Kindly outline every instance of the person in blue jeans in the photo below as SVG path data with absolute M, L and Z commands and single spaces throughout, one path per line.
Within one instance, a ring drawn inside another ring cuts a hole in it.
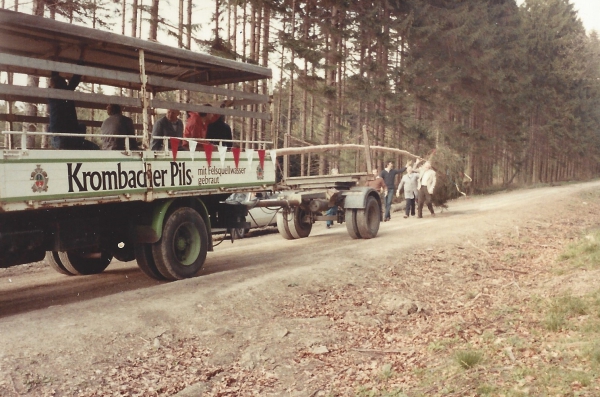
M 326 211 L 325 215 L 337 215 L 338 208 L 337 205 L 330 208 Z M 338 169 L 336 168 L 332 168 L 330 172 L 331 175 L 338 175 L 339 173 Z M 332 227 L 333 225 L 333 220 L 329 220 L 327 221 L 326 222 L 326 228 L 328 229 Z
M 391 220 L 391 205 L 394 197 L 393 193 L 395 190 L 395 181 L 396 175 L 401 174 L 406 171 L 407 167 L 411 165 L 411 161 L 407 162 L 406 166 L 400 169 L 393 169 L 394 164 L 393 161 L 388 161 L 387 165 L 380 175 L 384 180 L 387 187 L 388 193 L 385 198 L 385 207 L 384 222 Z M 418 159 L 414 166 L 416 167 L 420 161 Z
M 334 206 L 330 208 L 329 208 L 325 215 L 337 215 L 338 206 Z M 327 220 L 326 223 L 326 228 L 330 229 L 333 225 L 333 220 Z

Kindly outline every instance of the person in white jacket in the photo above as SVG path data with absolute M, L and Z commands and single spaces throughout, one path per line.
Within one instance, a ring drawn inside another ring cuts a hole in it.
M 409 166 L 406 171 L 406 173 L 402 178 L 398 187 L 396 194 L 398 198 L 401 190 L 404 186 L 404 197 L 406 201 L 406 205 L 404 218 L 408 218 L 410 215 L 415 216 L 415 202 L 418 196 L 418 185 L 419 173 L 411 167 Z
M 418 199 L 418 218 L 422 218 L 422 210 L 424 205 L 426 204 L 432 216 L 435 216 L 435 214 L 432 203 L 432 199 L 431 195 L 433 194 L 436 182 L 436 172 L 431 168 L 431 164 L 428 160 L 422 167 L 418 181 L 418 188 L 419 192 Z

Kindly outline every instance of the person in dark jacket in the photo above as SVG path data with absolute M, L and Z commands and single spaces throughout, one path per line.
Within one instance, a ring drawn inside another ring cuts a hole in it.
M 109 116 L 102 124 L 101 129 L 101 133 L 107 135 L 128 135 L 135 136 L 134 124 L 132 119 L 122 114 L 122 110 L 120 106 L 115 104 L 111 104 L 107 106 L 107 112 Z M 125 144 L 125 138 L 102 137 L 102 150 L 119 150 L 123 151 L 126 149 Z M 137 140 L 133 139 L 129 139 L 129 150 L 138 150 Z
M 77 115 L 74 101 L 54 98 L 48 98 L 48 105 L 49 123 L 48 125 L 47 132 L 66 133 L 76 133 L 85 135 L 85 125 L 78 123 Z M 93 150 L 99 149 L 97 145 L 83 137 L 69 137 L 53 136 L 50 140 L 50 144 L 53 148 L 60 149 L 70 149 Z M 75 91 L 81 80 L 81 75 L 73 75 L 68 83 L 58 72 L 52 72 L 49 84 L 49 88 Z
M 61 99 L 49 98 L 48 103 L 49 124 L 48 125 L 47 132 L 68 133 L 78 133 L 80 128 L 77 117 L 74 101 Z M 68 82 L 56 72 L 52 72 L 49 84 L 49 88 L 75 91 L 81 80 L 81 75 L 73 75 L 69 82 Z M 50 140 L 51 146 L 57 149 L 65 149 L 70 140 L 66 137 L 53 136 Z
M 153 127 L 151 149 L 154 150 L 164 150 L 164 139 L 161 137 L 171 137 L 182 138 L 184 127 L 182 120 L 179 119 L 180 111 L 175 109 L 170 109 L 165 116 L 157 120 Z M 179 143 L 178 150 L 183 150 L 183 141 L 179 138 Z M 168 146 L 170 149 L 170 140 L 167 140 Z
M 403 173 L 412 162 L 410 161 L 407 162 L 406 166 L 400 169 L 393 169 L 394 161 L 389 161 L 385 169 L 381 172 L 380 176 L 384 179 L 388 192 L 385 202 L 385 207 L 384 222 L 391 220 L 391 206 L 393 198 L 393 193 L 395 190 L 395 179 L 396 175 Z M 415 168 L 418 163 L 418 160 L 415 164 Z
M 222 145 L 231 148 L 234 143 L 230 141 L 233 139 L 231 127 L 225 122 L 225 116 L 221 115 L 216 121 L 208 125 L 206 139 L 210 139 L 213 145 L 219 145 L 220 140 L 227 140 L 230 142 L 222 142 Z

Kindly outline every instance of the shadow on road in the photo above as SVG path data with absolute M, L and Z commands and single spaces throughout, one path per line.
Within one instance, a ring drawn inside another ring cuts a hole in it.
M 122 292 L 151 287 L 163 283 L 156 280 L 151 279 L 142 273 L 134 262 L 124 263 L 112 263 L 103 274 L 84 276 L 70 276 L 62 275 L 50 270 L 38 270 L 39 278 L 30 272 L 24 276 L 20 276 L 14 277 L 14 284 L 4 285 L 0 288 L 0 318 L 22 313 L 96 298 L 116 294 Z M 19 286 L 20 277 L 24 277 L 28 280 L 23 286 Z M 35 280 L 32 284 L 31 279 Z

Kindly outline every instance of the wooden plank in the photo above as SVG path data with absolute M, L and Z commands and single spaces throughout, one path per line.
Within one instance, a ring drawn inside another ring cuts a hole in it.
M 45 116 L 29 116 L 25 115 L 5 114 L 0 114 L 0 121 L 19 122 L 31 123 L 36 124 L 48 124 L 49 119 Z M 87 126 L 96 127 L 101 127 L 103 121 L 91 120 L 77 120 L 81 123 Z M 134 129 L 141 129 L 143 124 L 134 124 Z
M 126 111 L 141 112 L 141 99 L 121 96 L 86 93 L 77 91 L 61 90 L 57 89 L 0 84 L 0 99 L 11 101 L 20 101 L 34 103 L 46 103 L 49 98 L 74 100 L 77 107 L 83 107 L 99 109 L 104 109 L 107 104 L 116 104 L 126 107 Z M 201 105 L 164 101 L 155 99 L 150 101 L 151 107 L 158 109 L 176 109 L 182 111 L 188 111 L 212 113 L 233 116 L 271 120 L 271 115 L 267 113 L 254 112 L 216 107 L 209 107 Z
M 272 116 L 268 113 L 253 112 L 240 110 L 206 106 L 187 103 L 180 103 L 157 100 L 151 100 L 151 107 L 158 109 L 173 109 L 183 111 L 190 111 L 202 113 L 206 113 L 221 114 L 231 116 L 254 118 L 266 120 L 270 121 Z
M 27 95 L 18 95 L 10 94 L 12 95 L 4 94 L 0 93 L 0 100 L 38 104 L 45 105 L 47 104 L 47 100 L 43 98 L 27 96 Z M 106 104 L 100 104 L 83 101 L 75 101 L 76 108 L 95 109 L 102 110 L 106 110 Z M 142 108 L 128 105 L 121 105 L 123 112 L 137 113 L 141 113 L 141 109 Z
M 174 80 L 171 80 L 156 76 L 148 76 L 148 84 L 151 86 L 167 87 L 175 89 L 187 90 L 199 92 L 236 98 L 249 99 L 258 101 L 258 103 L 265 103 L 269 101 L 269 96 L 246 92 L 221 88 L 199 84 L 188 83 Z
M 117 81 L 130 83 L 134 83 L 140 86 L 140 78 L 138 74 L 124 72 L 98 68 L 96 67 L 84 66 L 66 63 L 14 55 L 4 53 L 0 53 L 0 65 L 5 65 L 30 68 L 45 71 L 54 71 L 62 73 L 75 74 L 86 76 L 96 77 L 112 81 Z M 49 72 L 48 74 L 37 74 L 40 76 L 50 76 Z
M 370 146 L 368 133 L 366 124 L 362 126 L 364 145 L 365 157 L 367 168 L 368 173 L 371 174 L 373 165 L 372 163 Z
M 121 96 L 111 96 L 102 94 L 88 93 L 66 90 L 47 88 L 7 85 L 9 84 L 0 84 L 0 94 L 7 100 L 16 100 L 9 97 L 14 96 L 47 99 L 51 98 L 78 101 L 108 105 L 109 104 L 117 104 L 125 106 L 141 107 L 140 99 Z

